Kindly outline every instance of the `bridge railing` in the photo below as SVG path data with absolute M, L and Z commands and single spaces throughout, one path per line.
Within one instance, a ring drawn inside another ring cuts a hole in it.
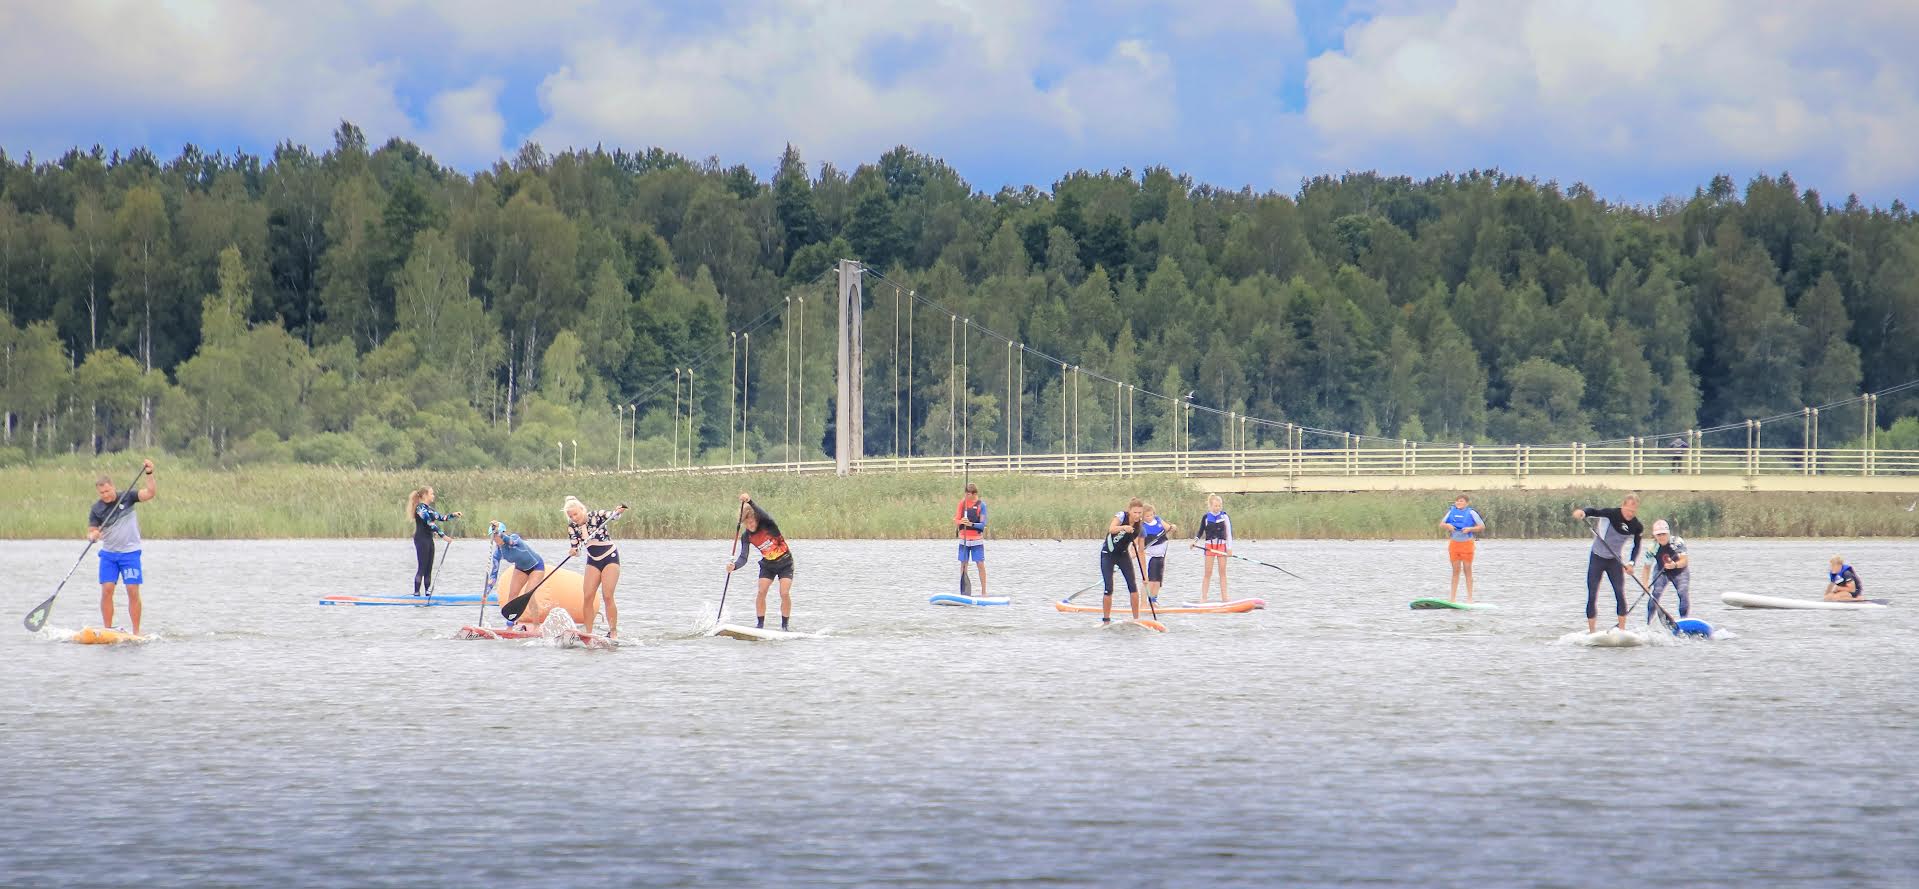
M 1280 476 L 1284 477 L 1457 475 L 1461 476 L 1606 475 L 1716 475 L 1720 476 L 1801 475 L 1846 476 L 1919 476 L 1919 450 L 1885 450 L 1785 448 L 1659 448 L 1643 442 L 1603 446 L 1581 445 L 1424 446 L 1411 442 L 1388 447 L 1272 448 L 1236 450 L 1101 452 L 956 456 L 868 457 L 853 461 L 856 472 L 1023 472 L 1065 476 L 1167 474 L 1195 477 Z M 799 461 L 641 469 L 635 472 L 654 474 L 746 472 L 771 473 L 817 473 L 835 470 L 833 460 Z

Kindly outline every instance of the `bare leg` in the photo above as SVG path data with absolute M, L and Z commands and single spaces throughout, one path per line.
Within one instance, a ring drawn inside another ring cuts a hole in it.
M 603 598 L 603 609 L 609 628 L 608 637 L 617 636 L 618 620 L 615 591 L 621 577 L 621 565 L 614 562 L 602 570 L 599 589 Z
M 502 601 L 502 606 L 518 598 L 527 585 L 529 580 L 533 575 L 515 569 L 510 576 L 508 593 Z M 522 626 L 529 622 L 522 620 L 515 620 L 510 623 L 510 628 Z M 523 619 L 531 609 L 531 603 L 525 608 L 520 615 Z
M 582 632 L 592 634 L 597 621 L 598 591 L 602 576 L 602 570 L 589 564 L 583 571 L 583 594 L 582 599 L 583 617 Z
M 1467 594 L 1466 601 L 1471 604 L 1474 600 L 1474 583 L 1471 562 L 1461 562 L 1461 568 L 1466 582 Z
M 1217 557 L 1219 561 L 1219 584 L 1221 592 L 1221 603 L 1230 601 L 1227 589 L 1228 585 L 1227 574 L 1227 556 L 1221 555 Z
M 115 609 L 113 596 L 116 584 L 109 582 L 101 585 L 101 595 L 100 606 L 104 628 L 112 628 L 114 619 Z
M 987 587 L 986 568 L 985 564 L 982 560 L 981 562 L 976 563 L 979 577 L 980 591 L 981 598 L 987 597 Z
M 792 609 L 791 590 L 793 583 L 793 577 L 784 577 L 779 580 L 780 612 L 783 624 L 790 619 Z
M 1199 601 L 1204 604 L 1207 600 L 1214 567 L 1214 556 L 1208 553 L 1203 556 L 1204 564 L 1202 586 Z
M 1458 588 L 1461 576 L 1462 562 L 1454 558 L 1451 562 L 1451 582 L 1449 592 L 1449 601 L 1457 601 Z
M 766 614 L 766 601 L 771 579 L 767 578 L 760 578 L 757 583 L 757 590 L 755 602 L 755 611 L 756 617 L 762 624 Z
M 126 588 L 129 599 L 128 604 L 128 609 L 134 635 L 139 635 L 141 628 L 142 604 L 140 596 L 141 584 L 127 584 Z

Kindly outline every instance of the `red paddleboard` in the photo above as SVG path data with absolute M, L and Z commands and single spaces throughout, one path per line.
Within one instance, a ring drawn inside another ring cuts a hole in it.
M 471 626 L 467 626 L 460 629 L 455 635 L 455 639 L 470 640 L 490 639 L 501 640 L 532 640 L 546 638 L 540 630 L 498 629 Z M 571 631 L 560 638 L 560 644 L 564 647 L 578 646 L 589 648 L 614 648 L 619 645 L 616 641 L 604 636 Z

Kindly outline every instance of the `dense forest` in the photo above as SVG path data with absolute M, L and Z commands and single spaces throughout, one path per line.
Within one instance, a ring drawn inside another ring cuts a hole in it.
M 1138 385 L 1130 444 L 1146 449 L 1172 442 L 1171 402 L 1145 393 L 1192 394 L 1193 403 L 1316 427 L 1438 442 L 1592 441 L 1764 417 L 1919 378 L 1919 225 L 1905 206 L 1835 205 L 1785 175 L 1713 182 L 1650 207 L 1608 204 L 1591 191 L 1484 170 L 1419 181 L 1365 173 L 1307 180 L 1294 195 L 1205 186 L 1165 169 L 1070 174 L 1050 187 L 979 193 L 945 163 L 902 147 L 848 173 L 786 151 L 769 183 L 743 164 L 601 149 L 550 155 L 534 145 L 474 176 L 448 169 L 402 140 L 371 151 L 360 129 L 343 123 L 325 154 L 283 143 L 271 155 L 72 151 L 52 162 L 0 154 L 0 462 L 137 448 L 225 463 L 272 461 L 435 467 L 552 465 L 556 442 L 575 442 L 585 465 L 611 465 L 630 428 L 639 464 L 818 457 L 831 453 L 834 262 L 853 257 L 866 263 L 866 440 L 869 453 L 946 453 L 955 416 L 976 453 L 1019 447 L 1032 453 L 1072 446 L 1060 417 L 1075 382 L 1044 354 Z M 1125 433 L 1112 412 L 1125 404 L 1110 385 L 1085 387 L 1075 418 L 1083 450 L 1109 450 Z M 1223 425 L 1203 415 L 1192 420 L 1192 445 L 1217 446 Z M 1914 411 L 1910 393 L 1880 403 L 1881 423 Z M 1767 433 L 1769 444 L 1797 442 L 1797 421 Z M 1253 428 L 1253 442 L 1279 440 L 1277 429 Z

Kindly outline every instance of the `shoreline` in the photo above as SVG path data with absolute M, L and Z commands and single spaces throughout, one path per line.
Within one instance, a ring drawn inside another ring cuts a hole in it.
M 520 470 L 398 471 L 288 465 L 211 469 L 171 466 L 164 459 L 158 463 L 158 499 L 139 508 L 142 535 L 155 540 L 394 539 L 411 534 L 404 501 L 411 488 L 428 483 L 437 489 L 442 510 L 466 513 L 451 529 L 460 537 L 479 537 L 493 518 L 528 536 L 550 540 L 565 536 L 559 505 L 565 495 L 577 495 L 592 508 L 632 507 L 615 529 L 624 540 L 726 539 L 734 527 L 735 496 L 746 489 L 797 539 L 951 540 L 950 516 L 961 494 L 962 477 L 943 474 L 872 474 L 845 478 L 772 473 L 639 476 L 600 471 L 567 473 Z M 1642 517 L 1669 519 L 1680 536 L 1791 539 L 1919 537 L 1919 512 L 1909 512 L 1904 494 L 1643 493 Z M 989 540 L 1097 539 L 1108 516 L 1136 495 L 1152 503 L 1187 536 L 1206 499 L 1189 479 L 1172 476 L 1065 478 L 1032 475 L 972 473 L 989 506 Z M 1453 492 L 1244 493 L 1224 497 L 1237 538 L 1260 540 L 1441 540 L 1438 525 Z M 65 462 L 0 468 L 0 540 L 57 540 L 81 537 L 96 474 L 123 475 L 117 462 Z M 1574 505 L 1612 505 L 1621 495 L 1616 491 L 1568 489 L 1473 492 L 1473 504 L 1488 520 L 1486 540 L 1571 538 L 1586 534 L 1568 514 Z

